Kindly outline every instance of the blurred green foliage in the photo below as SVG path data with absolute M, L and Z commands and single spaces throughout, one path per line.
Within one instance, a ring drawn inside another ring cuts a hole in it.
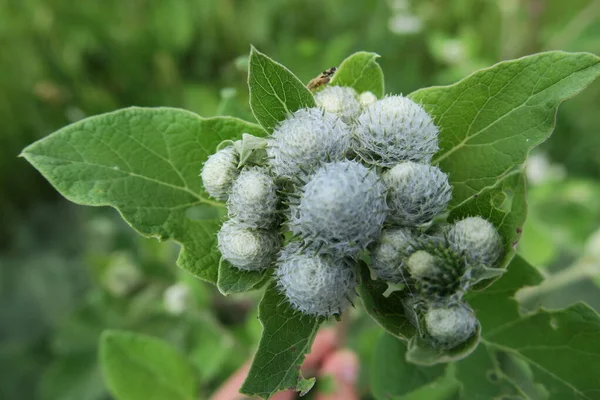
M 107 397 L 97 361 L 98 340 L 102 331 L 108 328 L 131 330 L 164 338 L 189 355 L 202 381 L 204 390 L 212 390 L 250 356 L 252 347 L 258 341 L 260 330 L 253 306 L 259 297 L 257 293 L 227 301 L 214 289 L 175 267 L 176 248 L 171 244 L 140 238 L 124 223 L 120 222 L 105 210 L 78 213 L 73 208 L 40 209 L 23 228 L 40 235 L 33 238 L 24 233 L 21 243 L 32 251 L 26 256 L 19 252 L 4 254 L 0 257 L 1 273 L 0 316 L 3 322 L 0 331 L 0 394 L 6 399 L 102 399 Z
M 490 0 L 428 1 L 388 0 L 321 1 L 317 0 L 169 0 L 94 0 L 83 2 L 64 0 L 1 0 L 0 5 L 0 62 L 2 69 L 0 80 L 1 155 L 0 159 L 1 199 L 18 209 L 50 191 L 24 162 L 14 159 L 23 146 L 70 122 L 89 116 L 131 105 L 183 107 L 204 115 L 213 115 L 219 110 L 221 87 L 234 87 L 245 105 L 245 58 L 251 43 L 289 67 L 305 82 L 326 67 L 338 64 L 349 53 L 360 50 L 374 51 L 382 56 L 380 62 L 386 74 L 388 92 L 405 93 L 429 85 L 450 83 L 477 69 L 501 60 L 549 49 L 600 52 L 599 6 L 597 1 L 577 0 L 566 4 L 559 0 Z M 578 174 L 597 174 L 600 170 L 600 160 L 590 144 L 600 144 L 596 130 L 599 121 L 591 106 L 600 94 L 599 84 L 563 110 L 551 150 L 552 157 L 567 164 Z M 248 109 L 244 107 L 238 113 L 248 117 Z M 570 146 L 565 151 L 564 140 L 569 140 Z
M 596 0 L 413 0 L 87 0 L 0 0 L 0 241 L 0 397 L 8 399 L 108 399 L 96 359 L 99 334 L 105 328 L 128 329 L 163 337 L 191 356 L 201 378 L 205 397 L 251 354 L 261 332 L 253 312 L 257 294 L 229 299 L 175 268 L 172 245 L 139 238 L 110 210 L 85 210 L 66 204 L 18 154 L 25 145 L 81 118 L 133 105 L 182 107 L 206 116 L 226 114 L 252 119 L 247 103 L 246 62 L 250 43 L 287 66 L 305 82 L 353 52 L 363 50 L 379 53 L 388 93 L 408 93 L 420 87 L 451 83 L 474 71 L 502 60 L 551 49 L 600 53 L 600 3 Z M 525 227 L 521 251 L 527 258 L 553 272 L 573 263 L 583 250 L 588 236 L 599 227 L 600 125 L 600 81 L 560 108 L 557 130 L 544 148 L 550 163 L 562 164 L 563 178 L 534 182 L 530 192 L 530 218 Z M 353 315 L 347 343 L 358 351 L 366 372 L 378 328 L 368 319 Z M 361 394 L 369 399 L 368 378 L 361 374 Z M 592 285 L 589 297 L 598 298 L 597 287 Z

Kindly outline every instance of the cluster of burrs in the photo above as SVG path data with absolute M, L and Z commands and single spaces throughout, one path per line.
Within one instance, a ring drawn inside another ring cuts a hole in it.
M 451 224 L 441 223 L 428 226 L 394 226 L 384 229 L 380 238 L 371 249 L 371 258 L 372 268 L 378 277 L 403 289 L 403 301 L 405 315 L 418 330 L 421 337 L 437 348 L 452 349 L 465 342 L 474 335 L 478 327 L 478 322 L 471 308 L 462 298 L 476 283 L 501 275 L 505 270 L 494 267 L 498 262 L 503 252 L 502 239 L 492 224 L 481 217 L 469 217 Z
M 469 307 L 462 300 L 462 296 L 500 257 L 502 246 L 499 235 L 490 223 L 480 218 L 467 218 L 451 226 L 440 223 L 452 196 L 447 175 L 430 161 L 438 149 L 438 128 L 422 107 L 404 96 L 389 96 L 379 100 L 369 91 L 359 95 L 353 88 L 330 86 L 315 94 L 317 107 L 301 109 L 289 115 L 264 139 L 245 134 L 240 141 L 228 143 L 208 159 L 203 168 L 202 177 L 206 191 L 215 199 L 227 202 L 229 220 L 224 223 L 218 235 L 218 246 L 224 260 L 240 270 L 258 271 L 273 267 L 278 287 L 295 309 L 308 315 L 321 316 L 338 315 L 352 303 L 357 283 L 357 263 L 369 259 L 378 279 L 404 286 L 406 311 L 423 336 L 439 347 L 453 347 L 467 339 L 476 331 L 477 321 Z

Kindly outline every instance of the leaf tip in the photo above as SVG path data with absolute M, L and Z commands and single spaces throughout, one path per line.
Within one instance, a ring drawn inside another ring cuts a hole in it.
M 217 284 L 216 286 L 220 294 L 227 297 L 228 296 L 231 294 L 227 289 L 223 288 L 221 280 L 217 279 Z
M 23 158 L 30 162 L 30 158 L 32 154 L 31 151 L 37 144 L 39 141 L 39 140 L 30 144 L 23 149 L 17 156 L 19 158 Z
M 254 55 L 256 54 L 261 55 L 264 53 L 261 53 L 252 43 L 250 46 L 250 56 Z

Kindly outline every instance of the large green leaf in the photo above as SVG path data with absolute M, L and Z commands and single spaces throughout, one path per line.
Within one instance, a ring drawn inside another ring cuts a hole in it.
M 474 309 L 482 327 L 481 343 L 468 357 L 452 363 L 456 379 L 461 383 L 460 398 L 467 400 L 484 400 L 495 398 L 555 399 L 597 399 L 600 394 L 600 382 L 597 378 L 600 373 L 600 316 L 589 307 L 581 303 L 562 310 L 539 310 L 534 313 L 522 315 L 519 311 L 519 304 L 513 297 L 520 288 L 539 284 L 542 279 L 538 271 L 521 258 L 516 256 L 504 276 L 484 291 L 470 294 L 467 299 Z M 387 383 L 391 394 L 400 395 L 405 388 L 412 388 L 410 379 L 415 373 L 419 377 L 418 384 L 424 387 L 439 381 L 439 374 L 429 375 L 422 371 L 438 371 L 406 363 L 406 353 L 389 356 L 405 346 L 401 341 L 391 342 L 393 336 L 388 336 L 384 349 L 378 348 L 380 358 L 386 360 L 387 370 L 381 373 L 386 381 L 393 380 L 394 372 L 401 371 L 406 380 L 403 384 Z M 384 390 L 381 382 L 375 381 L 377 390 Z M 446 398 L 436 396 L 428 396 L 431 400 Z
M 481 345 L 472 353 L 466 358 L 454 364 L 455 376 L 461 385 L 459 398 L 465 400 L 514 399 L 525 399 L 524 394 L 518 388 L 515 383 L 502 373 L 492 351 L 487 348 L 487 346 Z
M 219 257 L 216 251 L 216 232 L 220 226 L 223 205 L 209 199 L 198 176 L 204 162 L 222 140 L 239 139 L 244 132 L 263 137 L 266 132 L 257 125 L 229 117 L 202 118 L 190 112 L 168 108 L 130 108 L 82 120 L 68 126 L 27 147 L 21 154 L 41 172 L 60 193 L 75 203 L 94 206 L 111 206 L 117 209 L 128 223 L 143 235 L 161 240 L 174 239 L 183 246 L 177 264 L 205 280 L 216 283 Z
M 384 93 L 384 76 L 381 68 L 376 61 L 379 57 L 376 53 L 364 52 L 357 52 L 344 60 L 340 65 L 330 83 L 331 85 L 352 87 L 359 93 L 369 91 L 379 98 L 383 97 Z
M 549 394 L 543 385 L 535 382 L 535 377 L 530 365 L 515 355 L 500 351 L 494 351 L 492 356 L 497 368 L 498 377 L 505 381 L 514 388 L 516 392 L 523 394 L 526 398 L 535 399 L 543 399 L 545 400 L 549 398 Z
M 165 342 L 148 336 L 116 331 L 107 331 L 102 336 L 100 346 L 100 360 L 107 385 L 112 394 L 119 400 L 141 400 L 156 399 L 191 400 L 195 399 L 196 385 L 193 370 L 185 358 L 180 353 Z
M 446 366 L 440 365 L 429 367 L 418 366 L 406 361 L 407 345 L 390 334 L 383 334 L 377 341 L 374 347 L 370 373 L 370 381 L 373 395 L 378 399 L 387 399 L 394 398 L 403 399 L 420 398 L 445 399 L 453 399 L 458 390 L 458 383 L 452 378 L 453 372 Z M 423 395 L 427 391 L 428 397 Z
M 433 117 L 440 130 L 440 150 L 433 161 L 449 174 L 453 190 L 452 206 L 459 205 L 488 187 L 494 186 L 500 178 L 524 162 L 530 149 L 547 139 L 554 127 L 557 108 L 562 101 L 575 95 L 600 75 L 600 58 L 586 53 L 547 52 L 501 63 L 476 72 L 452 86 L 424 88 L 413 93 L 408 97 L 421 104 Z
M 252 47 L 249 60 L 249 72 L 248 81 L 250 96 L 250 106 L 255 117 L 264 128 L 270 131 L 281 121 L 298 109 L 308 107 L 314 107 L 315 103 L 313 95 L 299 79 L 288 69 Z
M 468 300 L 476 312 L 482 326 L 482 345 L 490 351 L 500 351 L 516 357 L 529 365 L 536 383 L 543 386 L 551 399 L 598 399 L 600 394 L 600 316 L 585 304 L 579 303 L 562 310 L 539 310 L 534 313 L 523 315 L 519 314 L 519 304 L 513 297 L 520 288 L 541 283 L 541 277 L 538 272 L 520 257 L 516 257 L 504 277 L 496 282 L 483 292 L 471 294 Z M 470 374 L 480 372 L 479 378 L 463 382 L 463 399 L 483 398 L 479 393 L 485 389 L 480 386 L 485 382 L 484 370 L 472 368 Z M 471 361 L 467 359 L 456 364 L 459 375 L 463 364 L 467 365 Z M 497 371 L 498 375 L 502 376 L 502 371 Z
M 283 295 L 279 291 L 274 282 L 267 289 L 259 306 L 259 319 L 263 327 L 262 337 L 247 378 L 242 387 L 241 392 L 248 395 L 256 395 L 264 398 L 268 398 L 278 391 L 289 389 L 298 390 L 306 382 L 300 375 L 300 368 L 305 356 L 309 352 L 318 329 L 324 319 L 307 316 L 293 309 Z

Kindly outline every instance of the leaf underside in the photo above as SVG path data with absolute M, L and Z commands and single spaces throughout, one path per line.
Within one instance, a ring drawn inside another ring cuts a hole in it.
M 446 393 L 450 396 L 458 391 L 459 385 L 453 376 L 454 372 L 450 364 L 427 367 L 417 366 L 406 361 L 407 345 L 393 336 L 386 333 L 382 335 L 375 344 L 373 352 L 374 361 L 371 365 L 370 374 L 370 382 L 375 399 L 408 398 L 413 395 L 415 399 L 421 398 L 426 399 L 444 399 Z M 438 388 L 436 394 L 429 393 L 429 396 L 424 396 L 424 391 L 433 387 Z M 420 392 L 421 397 L 417 397 Z
M 134 107 L 86 119 L 68 126 L 27 147 L 22 154 L 66 198 L 78 204 L 94 206 L 113 206 L 133 228 L 146 237 L 155 237 L 161 240 L 174 239 L 183 246 L 177 264 L 202 279 L 216 283 L 219 257 L 216 251 L 216 232 L 219 228 L 224 214 L 224 205 L 210 200 L 204 190 L 199 176 L 203 163 L 222 140 L 238 140 L 244 132 L 259 136 L 265 136 L 264 130 L 257 125 L 229 117 L 202 118 L 190 112 L 167 108 L 138 108 Z
M 217 285 L 218 290 L 224 295 L 227 295 L 246 292 L 255 288 L 270 278 L 269 270 L 259 271 L 242 271 L 235 267 L 225 260 L 221 258 L 219 266 L 219 271 Z

